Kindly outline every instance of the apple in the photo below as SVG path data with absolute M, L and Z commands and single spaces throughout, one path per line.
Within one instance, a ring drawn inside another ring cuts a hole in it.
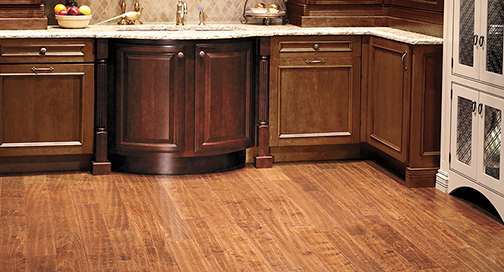
M 72 15 L 75 16 L 80 14 L 79 9 L 80 8 L 73 6 L 75 7 L 70 7 L 68 10 L 68 15 Z
M 56 15 L 62 15 L 60 16 L 68 15 L 68 11 L 65 9 L 63 10 L 62 10 Z
M 55 6 L 54 9 L 55 14 L 60 14 L 61 12 L 61 11 L 65 10 L 65 11 L 67 10 L 66 6 L 62 4 L 59 4 Z
M 79 8 L 80 14 L 85 15 L 91 15 L 92 12 L 90 7 L 86 5 L 83 5 Z

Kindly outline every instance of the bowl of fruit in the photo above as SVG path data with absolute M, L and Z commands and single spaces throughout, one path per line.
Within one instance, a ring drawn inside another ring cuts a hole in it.
M 63 28 L 77 29 L 80 28 L 86 28 L 89 24 L 92 18 L 92 12 L 89 6 L 83 5 L 79 7 L 77 0 L 66 0 L 64 4 L 57 4 L 54 8 L 55 15 L 59 26 Z

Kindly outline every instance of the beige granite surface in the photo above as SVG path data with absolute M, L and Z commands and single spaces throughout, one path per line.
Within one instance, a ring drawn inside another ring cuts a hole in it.
M 0 31 L 0 38 L 100 38 L 123 39 L 180 40 L 201 40 L 224 39 L 255 37 L 288 36 L 311 35 L 370 35 L 415 45 L 442 44 L 444 39 L 387 27 L 317 27 L 315 28 L 299 27 L 291 25 L 277 25 L 273 26 L 230 24 L 214 24 L 200 27 L 196 25 L 181 27 L 165 24 L 144 24 L 146 25 L 128 26 L 107 25 L 101 26 L 91 26 L 85 29 L 73 30 L 63 29 L 56 27 L 51 27 L 46 30 L 34 30 Z

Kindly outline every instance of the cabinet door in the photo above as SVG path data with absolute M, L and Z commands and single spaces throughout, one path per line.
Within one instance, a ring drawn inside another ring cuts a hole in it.
M 453 59 L 453 73 L 477 79 L 479 78 L 479 71 L 481 51 L 478 48 L 479 37 L 481 22 L 479 14 L 481 14 L 481 0 L 461 0 L 459 1 L 454 1 L 454 12 Z
M 29 156 L 93 154 L 94 97 L 94 69 L 92 64 L 37 64 L 35 65 L 0 65 L 0 156 Z
M 184 46 L 171 45 L 155 46 L 120 44 L 116 49 L 116 102 L 116 139 L 115 148 L 120 154 L 139 152 L 178 152 L 184 149 L 185 78 L 186 71 Z
M 453 93 L 452 101 L 451 142 L 451 159 L 450 168 L 468 177 L 475 179 L 477 171 L 477 147 L 478 123 L 477 114 L 478 92 L 455 83 L 452 87 Z
M 272 146 L 308 146 L 359 143 L 360 97 L 360 83 L 361 43 L 360 39 L 351 37 L 316 37 L 311 40 L 304 38 L 283 38 L 274 42 L 271 70 L 270 105 L 270 142 Z
M 503 126 L 502 117 L 502 112 L 504 108 L 504 100 L 486 94 L 480 93 L 479 98 L 479 103 L 478 112 L 479 116 L 478 137 L 478 182 L 482 183 L 483 185 L 501 193 L 504 193 L 504 187 L 501 170 L 504 166 L 502 142 L 502 131 Z
M 495 85 L 504 86 L 503 56 L 504 50 L 504 1 L 500 0 L 482 0 L 482 28 L 481 32 L 485 35 L 479 38 L 483 49 L 483 56 L 481 65 L 482 69 L 481 80 Z
M 195 152 L 209 154 L 220 154 L 243 150 L 252 145 L 254 127 L 252 101 L 252 46 L 250 42 L 224 42 L 222 43 L 200 44 L 196 46 L 195 96 Z
M 392 157 L 402 162 L 407 162 L 410 117 L 411 75 L 410 62 L 411 56 L 409 46 L 404 44 L 377 38 L 370 38 L 368 89 L 368 143 L 372 146 L 378 149 Z

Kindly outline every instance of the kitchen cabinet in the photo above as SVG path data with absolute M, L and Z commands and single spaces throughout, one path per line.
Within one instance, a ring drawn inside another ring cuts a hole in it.
M 253 144 L 254 120 L 252 108 L 252 44 L 248 42 L 224 43 L 196 44 L 195 96 L 195 106 L 196 110 L 195 123 L 195 152 L 203 154 L 209 154 L 222 152 L 227 150 L 229 152 L 238 151 Z
M 494 0 L 464 0 L 464 1 L 454 1 L 454 13 L 453 52 L 452 61 L 454 74 L 499 87 L 504 87 L 503 55 L 504 51 L 504 14 L 503 16 L 504 4 L 502 1 Z
M 503 130 L 502 113 L 504 109 L 504 99 L 475 90 L 465 86 L 454 83 L 452 87 L 453 92 L 452 107 L 452 118 L 451 129 L 453 132 L 451 138 L 451 169 L 463 175 L 474 182 L 500 195 L 504 194 L 504 188 L 502 174 L 501 170 L 504 166 L 502 142 L 502 132 Z
M 395 6 L 402 7 L 418 9 L 426 10 L 443 12 L 444 4 L 444 0 L 389 0 L 391 4 Z
M 311 146 L 359 143 L 360 131 L 360 94 L 361 48 L 360 37 L 314 37 L 310 38 L 302 37 L 282 37 L 272 39 L 270 94 L 270 143 L 272 147 L 305 146 Z
M 254 144 L 253 69 L 252 55 L 254 43 L 249 40 L 234 40 L 207 43 L 160 41 L 125 41 L 115 42 L 113 46 L 115 53 L 115 102 L 110 110 L 116 115 L 110 126 L 115 135 L 111 148 L 113 167 L 122 171 L 158 174 L 179 174 L 209 172 L 241 167 L 245 162 L 245 149 Z
M 0 29 L 43 29 L 47 28 L 47 19 L 45 15 L 44 4 L 44 0 L 0 0 Z
M 93 152 L 94 114 L 94 64 L 85 62 L 77 63 L 64 63 L 65 56 L 51 46 L 52 40 L 10 40 L 0 42 L 1 51 L 0 58 L 0 124 L 0 173 L 13 172 L 88 169 Z M 92 52 L 93 43 L 87 40 L 67 40 L 59 43 L 59 49 L 72 50 L 84 56 L 86 52 Z M 93 58 L 92 54 L 84 57 Z
M 409 129 L 410 122 L 409 121 L 411 89 L 411 52 L 408 45 L 383 39 L 371 38 L 369 56 L 369 64 L 368 85 L 369 89 L 368 102 L 368 125 L 367 140 L 368 144 L 387 154 L 397 160 L 404 162 L 407 160 Z
M 404 173 L 406 186 L 413 187 L 433 186 L 436 173 L 439 167 L 441 118 L 441 112 L 442 66 L 440 65 L 442 57 L 442 46 L 412 46 L 375 37 L 371 37 L 365 40 L 367 60 L 365 66 L 367 70 L 364 79 L 366 87 L 365 93 L 367 109 L 364 123 L 366 134 L 366 141 L 371 150 L 374 157 Z

